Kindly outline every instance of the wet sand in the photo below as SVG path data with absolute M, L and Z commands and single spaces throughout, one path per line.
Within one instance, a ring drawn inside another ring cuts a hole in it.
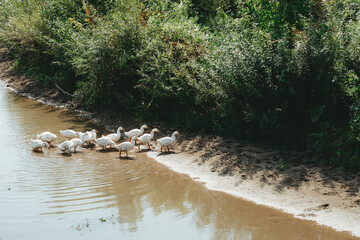
M 326 184 L 313 178 L 310 179 L 300 186 L 296 188 L 290 187 L 279 187 L 285 176 L 279 176 L 276 180 L 270 183 L 263 180 L 264 175 L 270 175 L 266 170 L 262 170 L 248 178 L 249 172 L 240 169 L 231 175 L 224 175 L 217 171 L 213 171 L 214 162 L 216 162 L 216 155 L 211 161 L 203 163 L 201 160 L 201 153 L 195 154 L 184 154 L 178 149 L 172 153 L 147 152 L 148 155 L 173 170 L 188 175 L 196 181 L 204 183 L 207 188 L 227 193 L 258 204 L 278 209 L 291 214 L 297 218 L 311 220 L 319 224 L 331 227 L 339 231 L 347 231 L 356 236 L 360 237 L 360 207 L 356 197 L 349 197 L 346 191 L 340 183 Z

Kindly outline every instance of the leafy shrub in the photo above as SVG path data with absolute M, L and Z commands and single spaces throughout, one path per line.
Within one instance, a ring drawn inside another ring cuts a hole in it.
M 354 170 L 360 170 L 360 103 L 359 84 L 360 54 L 358 46 L 360 38 L 359 21 L 360 3 L 353 0 L 334 1 L 236 0 L 214 0 L 210 1 L 194 0 L 74 0 L 42 0 L 12 1 L 0 0 L 0 39 L 8 45 L 17 60 L 17 66 L 46 84 L 57 83 L 67 91 L 74 92 L 82 106 L 88 109 L 109 108 L 121 113 L 130 112 L 135 116 L 148 120 L 161 120 L 180 125 L 185 128 L 231 135 L 309 152 L 323 163 L 335 167 Z
M 140 78 L 136 87 L 141 90 L 142 96 L 146 104 L 145 108 L 148 113 L 156 113 L 156 118 L 169 120 L 194 127 L 200 125 L 196 125 L 198 116 L 197 107 L 194 100 L 196 95 L 195 89 L 191 83 L 195 81 L 193 65 L 199 55 L 204 53 L 206 45 L 206 38 L 205 34 L 195 22 L 193 19 L 187 18 L 186 11 L 186 6 L 179 4 L 173 5 L 173 10 L 163 14 L 154 14 L 150 15 L 144 30 L 145 36 L 144 44 L 141 50 L 138 54 L 139 67 L 138 72 Z M 190 118 L 192 123 L 190 124 Z

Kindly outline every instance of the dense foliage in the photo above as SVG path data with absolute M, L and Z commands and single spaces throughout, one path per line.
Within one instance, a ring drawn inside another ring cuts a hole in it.
M 355 171 L 360 169 L 360 96 L 359 92 L 360 56 L 360 21 L 359 16 L 360 2 L 352 0 L 336 1 L 307 0 L 299 1 L 275 0 L 108 0 L 11 0 L 0 0 L 0 39 L 9 46 L 16 59 L 16 66 L 46 84 L 56 83 L 66 90 L 74 93 L 82 106 L 87 109 L 115 109 L 121 114 L 127 114 L 144 119 L 168 121 L 192 130 L 228 134 L 265 143 L 285 145 L 291 148 L 309 152 L 319 160 L 331 166 Z

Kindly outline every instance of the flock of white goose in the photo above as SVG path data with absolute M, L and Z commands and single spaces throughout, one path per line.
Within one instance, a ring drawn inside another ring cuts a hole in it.
M 61 150 L 65 155 L 72 153 L 72 148 L 76 153 L 76 148 L 84 145 L 85 144 L 92 145 L 97 144 L 105 150 L 108 146 L 111 148 L 115 148 L 119 150 L 119 157 L 121 157 L 122 152 L 126 152 L 126 157 L 128 157 L 128 151 L 135 147 L 138 141 L 138 149 L 142 145 L 148 145 L 149 149 L 151 149 L 150 141 L 153 139 L 155 132 L 160 132 L 156 127 L 149 133 L 144 133 L 145 129 L 149 127 L 147 125 L 143 125 L 140 129 L 133 129 L 130 131 L 124 133 L 126 137 L 130 139 L 130 141 L 125 141 L 117 145 L 116 142 L 120 141 L 121 135 L 121 130 L 125 130 L 121 127 L 118 128 L 116 133 L 112 133 L 105 136 L 103 134 L 101 138 L 97 138 L 96 130 L 88 131 L 84 133 L 68 129 L 69 130 L 60 130 L 61 135 L 68 139 L 68 140 L 61 142 L 57 149 Z M 33 151 L 41 151 L 42 153 L 42 148 L 45 147 L 50 149 L 53 142 L 57 141 L 57 135 L 47 131 L 37 135 L 37 139 L 35 140 L 31 139 L 30 142 Z M 176 130 L 171 137 L 164 137 L 157 140 L 161 146 L 160 151 L 162 152 L 164 147 L 169 151 L 172 144 L 176 141 L 176 135 L 180 134 Z

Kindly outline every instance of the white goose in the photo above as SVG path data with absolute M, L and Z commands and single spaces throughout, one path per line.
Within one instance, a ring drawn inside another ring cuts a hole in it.
M 149 149 L 151 149 L 150 142 L 150 140 L 154 137 L 154 133 L 157 132 L 161 132 L 156 128 L 154 128 L 151 132 L 150 134 L 144 134 L 140 137 L 138 139 L 139 144 L 138 147 L 140 150 L 140 146 L 143 144 L 146 144 L 147 142 Z
M 107 146 L 111 145 L 110 146 L 110 147 L 112 146 L 114 147 L 116 145 L 114 141 L 110 139 L 105 136 L 100 137 L 102 138 L 95 139 L 95 142 L 105 150 Z
M 144 129 L 149 127 L 146 125 L 142 125 L 140 129 L 132 129 L 131 131 L 127 132 L 125 132 L 125 134 L 129 139 L 130 137 L 130 142 L 133 137 L 138 137 L 144 133 Z
M 60 132 L 63 136 L 69 140 L 72 140 L 70 139 L 74 138 L 78 137 L 79 132 L 74 132 L 76 131 L 68 129 L 66 130 L 60 130 Z
M 86 137 L 90 135 L 88 133 L 84 133 L 80 132 L 78 133 L 80 137 L 81 138 L 75 138 L 70 140 L 73 144 L 75 154 L 77 152 L 76 149 L 78 147 L 84 144 L 85 140 Z
M 95 144 L 95 140 L 97 136 L 97 130 L 94 129 L 90 132 L 92 136 L 91 138 L 92 142 L 93 143 Z
M 89 135 L 86 135 L 84 142 L 88 143 L 89 145 L 93 143 L 94 143 L 97 133 L 96 135 L 96 131 L 94 128 L 92 131 L 88 131 L 85 133 Z
M 37 139 L 47 142 L 51 147 L 51 142 L 52 142 L 56 141 L 57 137 L 56 135 L 50 132 L 47 131 L 40 134 L 37 134 Z
M 124 130 L 122 127 L 120 127 L 117 129 L 117 133 L 112 133 L 106 136 L 105 137 L 115 142 L 119 141 L 119 140 L 121 136 L 121 132 L 119 131 Z
M 83 131 L 82 133 L 80 130 L 79 135 L 80 140 L 83 136 L 88 135 L 89 135 L 89 136 L 86 137 L 90 137 L 90 135 L 89 134 L 88 132 L 83 133 Z
M 43 140 L 35 140 L 31 139 L 30 142 L 31 146 L 34 152 L 35 151 L 42 151 L 40 152 L 44 151 L 41 149 L 44 147 L 50 148 L 50 145 L 46 142 L 41 141 Z
M 71 149 L 74 145 L 75 144 L 71 141 L 68 140 L 63 142 L 59 145 L 59 150 L 63 151 L 63 152 L 65 155 L 70 154 L 71 154 Z
M 115 146 L 119 151 L 119 156 L 121 159 L 121 154 L 123 151 L 126 152 L 126 157 L 128 157 L 128 151 L 133 148 L 134 148 L 136 139 L 137 139 L 137 137 L 133 137 L 131 140 L 131 142 L 125 142 L 118 144 L 120 145 L 115 145 Z
M 171 137 L 164 137 L 157 140 L 160 143 L 161 147 L 161 153 L 163 147 L 167 147 L 168 151 L 170 151 L 169 148 L 175 141 L 176 140 L 175 136 L 179 134 L 179 135 L 181 134 L 177 131 L 175 131 L 172 135 Z

